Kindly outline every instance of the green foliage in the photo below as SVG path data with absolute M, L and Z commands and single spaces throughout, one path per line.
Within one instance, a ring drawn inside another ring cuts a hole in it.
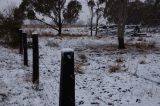
M 32 0 L 33 3 L 32 3 L 35 8 L 35 11 L 41 13 L 45 15 L 48 15 L 52 13 L 55 15 L 59 13 L 60 12 L 63 7 L 64 9 L 64 6 L 66 2 L 66 0 Z
M 158 0 L 147 0 L 144 2 L 143 2 L 140 0 L 136 0 L 133 2 L 129 2 L 127 8 L 127 17 L 126 24 L 136 24 L 151 25 L 151 24 L 154 25 L 158 24 L 159 21 L 160 23 L 160 1 Z M 117 23 L 118 19 L 116 15 L 119 13 L 120 7 L 119 2 L 121 2 L 121 0 L 107 0 L 106 2 L 106 6 L 104 14 L 105 17 L 107 17 L 108 21 L 111 22 Z
M 124 0 L 107 0 L 106 3 L 104 15 L 104 17 L 107 17 L 109 22 L 113 22 L 117 24 L 119 20 L 119 17 L 120 15 L 123 10 L 122 11 L 122 7 Z
M 81 6 L 80 2 L 76 1 L 72 1 L 68 3 L 67 7 L 64 11 L 63 14 L 64 20 L 68 23 L 73 23 L 77 21 L 78 20 L 79 12 L 80 12 L 82 8 L 82 4 Z
M 28 8 L 27 7 L 28 14 L 29 15 L 27 15 L 29 19 L 32 19 L 37 20 L 41 22 L 58 31 L 58 34 L 61 35 L 62 26 L 64 21 L 69 22 L 69 23 L 74 22 L 78 19 L 79 13 L 82 7 L 80 3 L 81 2 L 76 1 L 76 0 L 69 2 L 68 6 L 67 7 L 66 9 L 65 6 L 66 0 L 31 0 L 29 4 L 26 3 Z M 38 13 L 43 16 L 50 18 L 54 23 L 56 25 L 53 25 L 49 23 L 45 22 L 45 20 L 41 19 L 38 17 L 36 17 L 36 14 Z M 27 0 L 23 0 L 24 3 Z
M 5 41 L 5 43 L 12 47 L 14 47 L 18 46 L 19 38 L 18 28 L 19 29 L 20 29 L 23 22 L 24 16 L 23 12 L 24 13 L 20 8 L 13 7 L 15 8 L 9 8 L 6 10 L 2 12 L 0 12 L 0 38 Z
M 142 2 L 138 0 L 137 1 L 129 3 L 128 10 L 127 24 L 137 24 L 141 23 L 142 19 L 143 21 L 143 15 L 142 17 L 143 12 L 143 8 L 144 8 L 143 2 Z
M 92 8 L 96 5 L 95 4 L 94 0 L 89 0 L 88 2 L 88 6 Z
M 144 23 L 143 21 L 144 26 L 145 25 L 150 25 L 148 26 L 152 25 L 156 26 L 154 25 L 160 25 L 160 1 L 158 0 L 151 0 L 150 2 L 144 3 L 144 8 L 142 9 L 143 13 L 142 15 Z
M 32 10 L 28 10 L 27 13 L 28 11 L 27 17 L 32 20 L 36 19 L 36 15 L 34 11 Z

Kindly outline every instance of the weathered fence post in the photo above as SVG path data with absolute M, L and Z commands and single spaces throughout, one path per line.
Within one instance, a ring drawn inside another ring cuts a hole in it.
M 23 43 L 24 55 L 24 65 L 27 66 L 28 66 L 28 56 L 27 43 L 27 34 L 26 33 L 22 33 L 23 35 Z
M 32 82 L 35 83 L 39 84 L 39 52 L 38 39 L 38 34 L 32 34 L 32 38 L 33 46 L 32 44 L 33 48 L 33 71 Z
M 18 30 L 19 36 L 19 53 L 22 54 L 23 54 L 23 39 L 22 30 L 20 29 Z
M 61 58 L 61 68 L 60 83 L 60 87 L 59 102 L 59 106 L 75 106 L 75 82 L 74 67 L 74 51 L 71 49 L 64 49 L 63 51 L 62 49 Z

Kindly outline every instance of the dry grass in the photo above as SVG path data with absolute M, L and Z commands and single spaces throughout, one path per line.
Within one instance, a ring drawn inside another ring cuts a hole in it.
M 42 32 L 41 31 L 40 36 L 48 37 L 55 36 L 52 32 Z
M 136 40 L 139 41 L 143 41 L 145 40 L 141 37 L 140 37 Z
M 59 47 L 58 43 L 57 42 L 47 41 L 47 42 L 46 46 L 53 47 Z
M 119 72 L 121 68 L 120 64 L 114 64 L 109 67 L 109 72 L 112 73 Z
M 118 63 L 123 63 L 124 59 L 123 61 L 123 58 L 119 57 L 114 61 Z
M 86 36 L 88 35 L 77 34 L 73 34 L 65 33 L 67 34 L 61 33 L 63 34 L 59 37 L 63 37 L 61 38 L 66 37 L 79 37 Z M 42 32 L 41 31 L 40 36 L 46 37 L 59 36 L 58 34 L 55 34 L 51 32 Z
M 84 74 L 83 69 L 82 70 L 83 63 L 81 62 L 76 62 L 74 66 L 74 68 L 75 72 L 76 72 L 80 74 Z
M 107 52 L 111 51 L 115 51 L 119 48 L 118 47 L 117 45 L 86 45 L 86 49 L 87 48 L 94 51 L 95 52 L 109 51 Z
M 135 47 L 138 49 L 146 50 L 155 48 L 155 42 L 141 42 L 139 43 L 135 43 Z
M 82 74 L 84 74 L 84 72 L 83 67 L 86 62 L 87 62 L 87 58 L 86 55 L 82 54 L 79 54 L 78 59 L 75 63 L 75 67 L 73 68 L 75 68 L 75 72 Z
M 88 36 L 86 35 L 78 34 L 74 34 L 66 33 L 64 34 L 63 32 L 62 37 L 77 37 Z
M 140 51 L 154 50 L 158 50 L 158 49 L 155 45 L 157 44 L 154 42 L 147 42 L 141 41 L 143 42 L 139 42 L 128 44 L 126 44 L 126 48 L 128 49 L 132 49 Z
M 79 57 L 81 60 L 79 61 L 83 62 L 87 62 L 87 58 L 86 55 L 82 54 L 80 54 Z

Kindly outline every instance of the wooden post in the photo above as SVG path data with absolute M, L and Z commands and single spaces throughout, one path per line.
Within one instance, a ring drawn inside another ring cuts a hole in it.
M 35 83 L 39 84 L 39 52 L 38 39 L 38 34 L 32 34 L 33 48 L 33 71 L 32 82 Z
M 66 50 L 62 50 L 61 57 L 61 68 L 60 83 L 60 87 L 59 102 L 59 106 L 75 106 L 75 82 L 74 67 L 74 51 L 71 49 L 64 49 Z
M 19 53 L 22 54 L 23 54 L 23 39 L 22 30 L 20 29 L 18 30 L 19 36 Z
M 24 55 L 24 65 L 27 66 L 28 66 L 28 57 L 27 44 L 27 34 L 26 33 L 22 33 L 23 35 L 23 43 Z

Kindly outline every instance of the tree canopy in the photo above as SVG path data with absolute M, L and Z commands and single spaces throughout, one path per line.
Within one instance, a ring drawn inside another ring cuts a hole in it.
M 58 31 L 59 35 L 61 35 L 62 28 L 64 21 L 71 23 L 76 21 L 78 19 L 79 13 L 82 8 L 81 3 L 79 1 L 75 0 L 70 1 L 67 6 L 67 8 L 65 8 L 66 0 L 31 0 L 30 4 L 28 4 L 28 17 L 31 19 L 37 20 L 42 22 L 54 29 Z M 48 23 L 41 19 L 36 16 L 36 13 L 38 13 L 42 15 L 43 16 L 50 18 L 54 23 L 54 25 L 52 25 L 49 23 Z M 26 2 L 26 0 L 23 0 L 23 2 Z M 55 26 L 56 24 L 56 28 Z
M 70 23 L 75 23 L 78 19 L 79 13 L 82 8 L 82 4 L 81 6 L 80 2 L 76 1 L 72 1 L 68 3 L 67 7 L 64 11 L 63 15 L 65 22 Z M 75 7 L 76 5 L 76 9 Z

